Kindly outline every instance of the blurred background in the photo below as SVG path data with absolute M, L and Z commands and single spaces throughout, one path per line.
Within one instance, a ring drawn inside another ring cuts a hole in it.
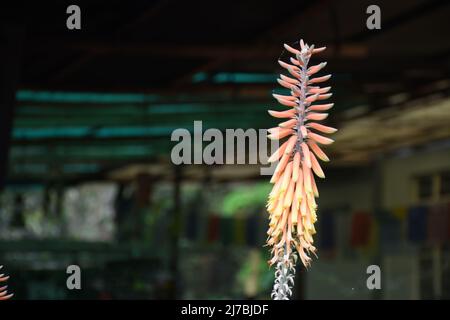
M 325 149 L 332 160 L 324 168 L 327 178 L 319 182 L 318 257 L 308 272 L 299 267 L 294 294 L 295 299 L 450 299 L 450 278 L 450 1 L 391 1 L 199 1 L 156 0 L 152 1 L 89 1 L 11 2 L 0 13 L 0 263 L 11 277 L 8 284 L 16 299 L 202 299 L 269 298 L 274 270 L 267 267 L 268 247 L 264 247 L 267 222 L 265 203 L 270 187 L 268 176 L 260 176 L 261 165 L 173 165 L 169 157 L 172 149 L 171 132 L 179 127 L 193 131 L 193 120 L 203 120 L 203 129 L 271 128 L 276 123 L 265 110 L 280 108 L 270 94 L 279 89 L 275 79 L 281 70 L 277 63 L 284 43 L 293 44 L 300 39 L 329 48 L 312 62 L 329 61 L 324 74 L 330 73 L 334 106 L 327 123 L 340 129 L 334 136 L 336 143 Z M 82 290 L 66 290 L 66 268 L 73 263 L 82 268 Z M 382 290 L 367 290 L 367 266 L 374 264 L 381 266 Z M 81 7 L 81 30 L 66 29 L 67 8 L 72 3 Z M 381 8 L 381 30 L 368 30 L 366 8 L 373 3 Z

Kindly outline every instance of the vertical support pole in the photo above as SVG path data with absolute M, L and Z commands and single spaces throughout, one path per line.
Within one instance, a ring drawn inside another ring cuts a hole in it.
M 15 95 L 19 79 L 20 59 L 22 32 L 21 28 L 12 24 L 5 23 L 0 25 L 0 42 L 1 46 L 0 53 L 0 192 L 4 187 L 6 180 L 11 139 L 11 133 L 12 129 L 15 100 Z
M 382 218 L 380 216 L 382 211 L 383 205 L 383 172 L 382 168 L 383 156 L 379 155 L 374 161 L 373 180 L 373 206 L 372 204 L 373 210 L 374 219 L 379 226 Z M 380 250 L 380 246 L 378 246 L 374 254 L 373 263 L 374 264 L 379 266 L 381 271 L 381 288 L 383 288 L 383 281 L 382 254 Z M 373 290 L 373 299 L 378 300 L 382 299 L 382 290 L 378 290 Z
M 63 237 L 67 235 L 68 233 L 66 222 L 64 218 L 64 195 L 65 187 L 63 183 L 62 182 L 58 182 L 56 186 L 56 205 L 55 203 L 57 220 L 60 227 L 60 232 Z
M 182 171 L 182 166 L 174 166 L 173 193 L 173 203 L 174 203 L 172 220 L 171 225 L 171 229 L 170 236 L 171 234 L 170 244 L 171 250 L 170 263 L 170 268 L 172 279 L 172 285 L 170 294 L 170 298 L 177 299 L 179 294 L 178 289 L 178 282 L 180 281 L 180 277 L 178 268 L 179 256 L 179 242 L 181 227 L 181 193 Z
M 293 293 L 291 300 L 305 300 L 306 282 L 307 271 L 306 273 L 304 267 L 301 263 L 297 263 L 296 267 L 296 272 L 294 280 L 295 280 L 294 284 Z

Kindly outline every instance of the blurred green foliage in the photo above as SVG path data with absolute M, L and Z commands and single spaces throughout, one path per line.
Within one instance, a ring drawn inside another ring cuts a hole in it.
M 256 209 L 264 204 L 271 189 L 271 185 L 267 182 L 268 183 L 260 183 L 250 186 L 238 187 L 234 189 L 224 197 L 222 208 L 221 212 L 222 211 L 225 216 L 232 216 L 238 212 L 254 208 Z

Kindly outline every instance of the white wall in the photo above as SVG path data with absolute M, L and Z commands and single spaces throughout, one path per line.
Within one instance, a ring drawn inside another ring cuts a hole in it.
M 416 153 L 407 156 L 399 157 L 387 157 L 382 160 L 381 168 L 382 174 L 382 201 L 381 206 L 387 209 L 391 209 L 400 206 L 407 206 L 413 203 L 413 195 L 414 177 L 420 175 L 430 173 L 435 173 L 446 170 L 450 170 L 450 149 L 431 151 Z M 373 174 L 374 166 L 369 166 L 365 168 L 358 168 L 338 174 L 332 173 L 331 169 L 325 168 L 325 174 L 330 173 L 325 180 L 316 178 L 318 181 L 320 196 L 318 200 L 319 208 L 333 208 L 348 205 L 351 210 L 365 210 L 372 211 L 373 205 L 374 187 Z
M 450 149 L 418 153 L 408 157 L 400 157 L 387 159 L 383 161 L 383 204 L 385 208 L 392 208 L 412 204 L 413 198 L 413 180 L 415 176 L 430 173 L 434 173 L 445 170 L 450 170 Z
M 350 211 L 359 210 L 369 210 L 372 208 L 373 184 L 370 170 L 364 169 L 356 169 L 344 173 L 341 175 L 330 173 L 325 180 L 316 178 L 316 182 L 318 179 L 318 187 L 320 194 L 318 201 L 319 208 L 332 208 L 348 206 Z

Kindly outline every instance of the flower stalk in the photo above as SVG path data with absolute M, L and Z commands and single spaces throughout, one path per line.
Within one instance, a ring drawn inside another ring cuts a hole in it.
M 268 198 L 267 209 L 269 213 L 269 224 L 267 244 L 271 247 L 272 258 L 268 263 L 276 266 L 274 287 L 272 294 L 272 299 L 288 299 L 292 292 L 291 289 L 294 283 L 295 265 L 299 257 L 305 267 L 309 267 L 311 262 L 311 254 L 316 255 L 313 236 L 316 232 L 314 224 L 317 220 L 317 206 L 316 199 L 319 195 L 314 176 L 324 178 L 325 176 L 318 160 L 330 161 L 319 145 L 330 145 L 333 140 L 321 134 L 336 133 L 337 129 L 323 125 L 317 122 L 327 118 L 328 113 L 322 113 L 334 107 L 332 103 L 324 104 L 318 102 L 330 98 L 332 94 L 328 93 L 331 87 L 320 87 L 319 84 L 329 79 L 331 75 L 312 77 L 326 66 L 325 62 L 312 66 L 308 66 L 312 55 L 324 51 L 325 47 L 316 49 L 300 40 L 298 49 L 285 44 L 285 49 L 295 56 L 290 58 L 289 63 L 279 60 L 279 64 L 288 72 L 289 76 L 281 74 L 278 80 L 279 85 L 290 90 L 290 95 L 273 94 L 274 98 L 282 105 L 289 108 L 281 111 L 268 110 L 271 116 L 284 120 L 276 127 L 269 129 L 268 139 L 285 140 L 269 159 L 268 162 L 278 162 L 271 180 L 273 187 Z

